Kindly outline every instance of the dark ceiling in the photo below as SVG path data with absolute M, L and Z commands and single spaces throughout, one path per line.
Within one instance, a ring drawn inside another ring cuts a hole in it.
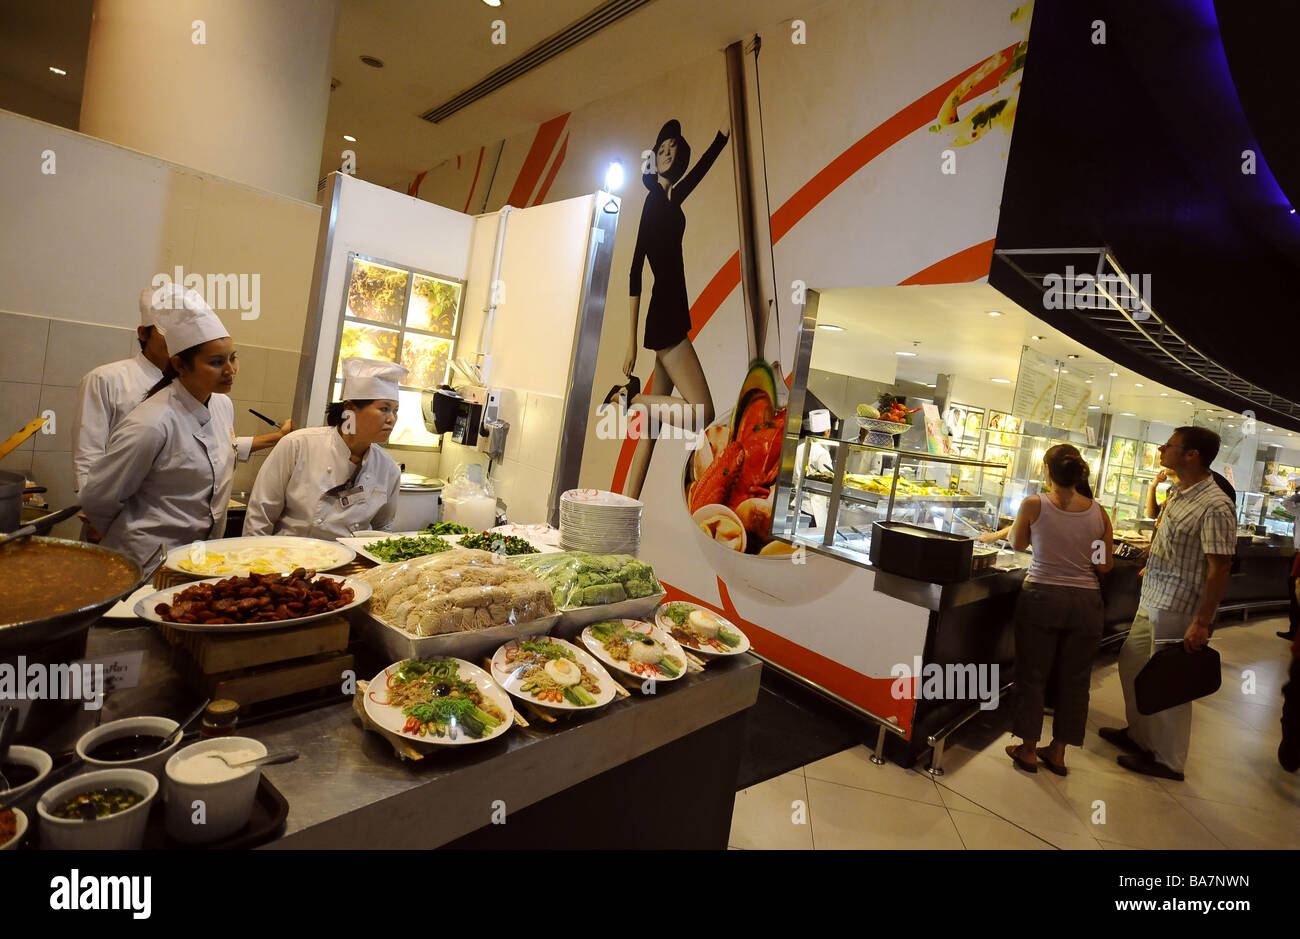
M 1222 35 L 1212 0 L 1039 0 L 1035 7 L 1026 68 L 998 230 L 998 248 L 1110 246 L 1129 274 L 1151 274 L 1151 306 L 1188 340 L 1241 377 L 1300 403 L 1295 287 L 1300 277 L 1300 217 L 1291 213 L 1286 191 L 1300 199 L 1300 159 L 1295 118 L 1295 37 L 1300 34 L 1300 5 L 1226 1 Z M 1073 313 L 1043 310 L 1038 295 L 1005 265 L 997 263 L 990 282 L 1052 324 L 1119 363 L 1226 409 L 1240 411 L 1253 405 L 1207 384 L 1194 384 L 1150 363 L 1095 331 Z M 1300 431 L 1300 423 L 1257 407 L 1260 418 Z M 1254 174 L 1242 173 L 1245 149 L 1261 154 Z M 1098 19 L 1105 24 L 1105 44 L 1093 43 Z

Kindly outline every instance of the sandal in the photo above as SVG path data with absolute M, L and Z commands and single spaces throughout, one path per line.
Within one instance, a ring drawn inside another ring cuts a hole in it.
M 1038 770 L 1037 764 L 1028 762 L 1018 754 L 1019 745 L 1012 744 L 1006 746 L 1005 751 L 1015 764 L 1019 768 L 1029 773 L 1036 774 Z
M 1040 764 L 1045 765 L 1050 772 L 1063 777 L 1068 775 L 1068 768 L 1063 764 L 1059 764 L 1052 761 L 1048 758 L 1049 749 L 1046 747 L 1036 748 L 1036 754 Z

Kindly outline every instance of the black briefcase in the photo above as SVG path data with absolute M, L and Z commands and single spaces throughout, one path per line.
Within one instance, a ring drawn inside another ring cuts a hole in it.
M 1219 654 L 1208 645 L 1197 651 L 1188 652 L 1182 642 L 1169 645 L 1152 656 L 1135 679 L 1135 692 L 1137 711 L 1143 715 L 1150 715 L 1214 693 L 1221 687 L 1221 667 Z

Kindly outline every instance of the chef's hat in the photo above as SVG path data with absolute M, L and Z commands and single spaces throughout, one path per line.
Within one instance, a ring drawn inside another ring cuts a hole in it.
M 819 434 L 830 430 L 831 426 L 830 413 L 828 409 L 814 409 L 809 412 L 809 430 L 813 433 Z
M 139 305 L 142 326 L 154 326 L 160 333 L 164 330 L 158 325 L 153 305 L 155 293 L 159 292 L 157 288 L 149 287 L 140 292 Z
M 155 323 L 165 335 L 169 352 L 175 354 L 213 339 L 226 338 L 230 335 L 220 319 L 197 291 L 172 283 L 152 291 L 151 310 Z
M 399 400 L 399 384 L 408 376 L 408 369 L 394 362 L 356 357 L 347 357 L 342 360 L 343 377 L 342 396 L 344 400 L 373 400 L 380 399 Z

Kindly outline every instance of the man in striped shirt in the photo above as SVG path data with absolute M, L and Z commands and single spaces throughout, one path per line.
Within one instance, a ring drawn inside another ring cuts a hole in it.
M 1119 666 L 1128 723 L 1126 728 L 1100 728 L 1100 736 L 1128 752 L 1117 757 L 1119 764 L 1132 771 L 1182 781 L 1189 743 L 1192 708 L 1191 702 L 1146 716 L 1137 713 L 1134 680 L 1161 643 L 1181 640 L 1190 651 L 1207 644 L 1217 607 L 1227 584 L 1236 543 L 1236 507 L 1214 480 L 1209 467 L 1219 451 L 1219 436 L 1206 428 L 1186 426 L 1176 428 L 1166 444 L 1160 447 L 1161 464 L 1178 475 L 1179 485 L 1165 503 L 1149 554 L 1138 612 L 1120 655 Z

